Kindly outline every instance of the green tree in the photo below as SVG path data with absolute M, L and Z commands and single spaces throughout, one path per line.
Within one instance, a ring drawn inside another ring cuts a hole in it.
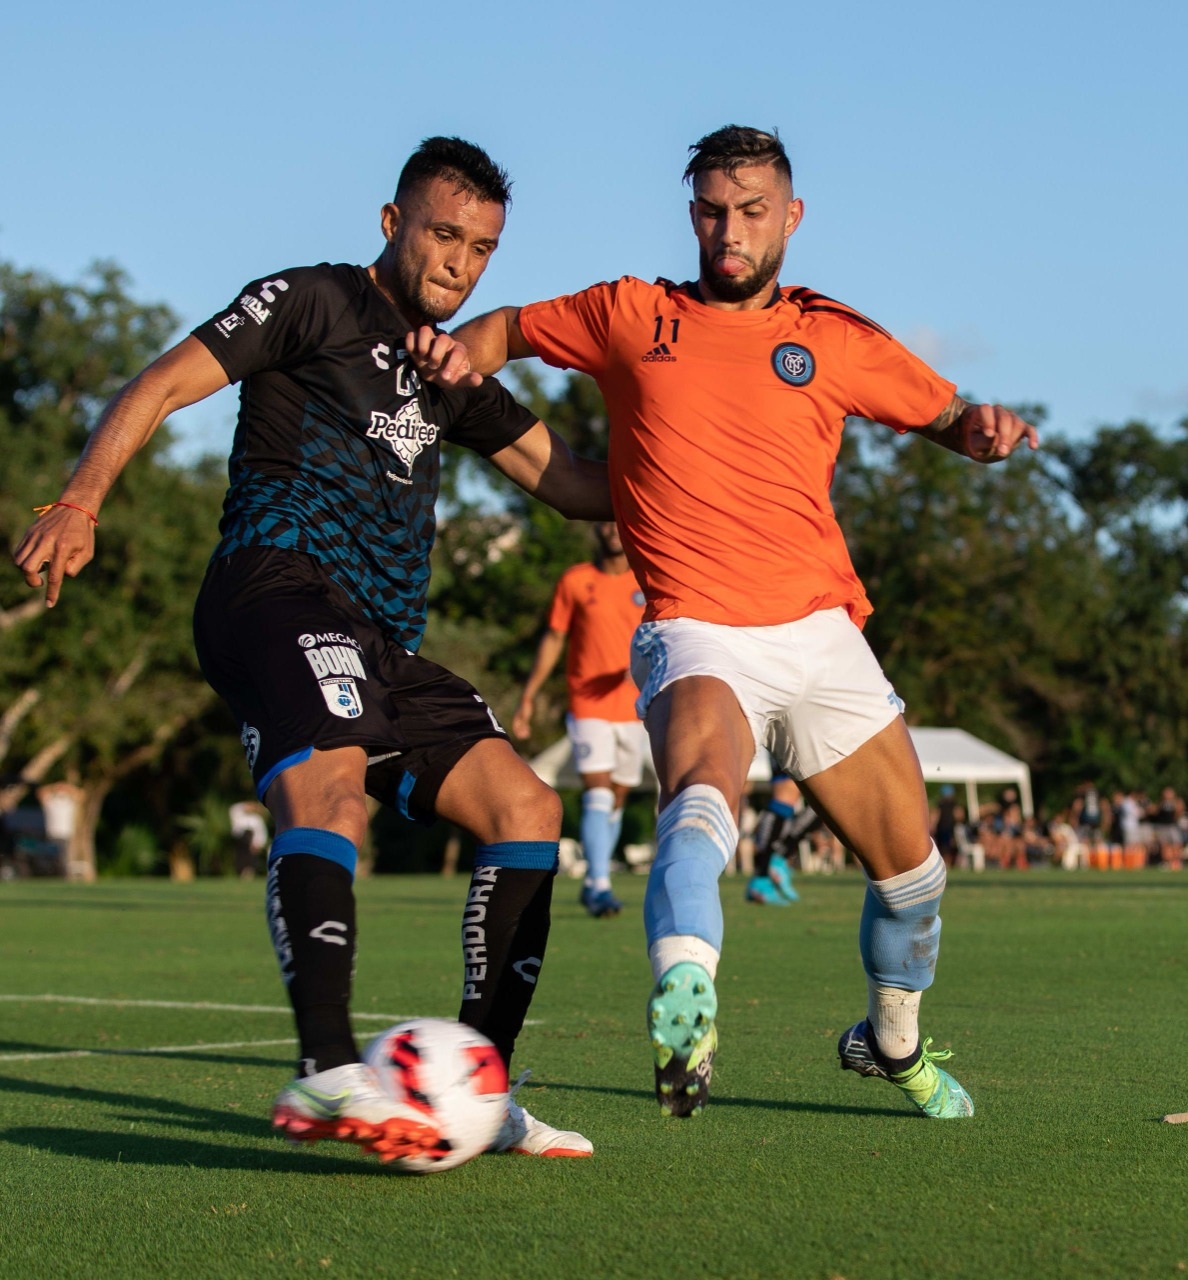
M 168 458 L 169 430 L 162 428 L 121 477 L 105 506 L 95 559 L 77 580 L 67 583 L 58 607 L 46 614 L 14 569 L 0 577 L 0 626 L 6 623 L 0 657 L 0 685 L 5 691 L 0 738 L 12 779 L 0 796 L 0 805 L 10 807 L 57 767 L 78 780 L 86 796 L 72 860 L 95 872 L 95 831 L 107 796 L 121 780 L 159 762 L 166 748 L 214 699 L 196 667 L 190 636 L 190 611 L 216 531 L 225 472 L 212 462 L 182 467 Z M 165 306 L 140 304 L 129 296 L 126 278 L 111 264 L 98 264 L 80 283 L 64 284 L 37 273 L 0 265 L 0 445 L 8 462 L 0 488 L 0 524 L 10 549 L 19 540 L 36 504 L 55 499 L 106 399 L 159 352 L 178 322 Z
M 1087 443 L 1048 440 L 1038 456 L 1017 455 L 1004 466 L 984 467 L 870 424 L 853 424 L 832 494 L 858 570 L 876 607 L 866 633 L 917 723 L 959 725 L 1022 757 L 1036 770 L 1038 789 L 1056 800 L 1085 775 L 1113 785 L 1153 786 L 1162 779 L 1188 783 L 1181 749 L 1188 726 L 1188 683 L 1182 606 L 1188 550 L 1175 494 L 1184 455 L 1141 424 L 1102 429 Z M 1022 410 L 1034 420 L 1041 414 L 1033 405 Z

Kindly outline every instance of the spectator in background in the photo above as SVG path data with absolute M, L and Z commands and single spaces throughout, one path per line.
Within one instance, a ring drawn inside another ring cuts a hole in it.
M 1117 820 L 1123 848 L 1133 848 L 1143 844 L 1142 824 L 1144 813 L 1144 807 L 1133 789 L 1119 795 L 1116 802 Z
M 1182 868 L 1184 836 L 1182 823 L 1185 815 L 1185 805 L 1172 786 L 1166 786 L 1161 791 L 1159 800 L 1151 806 L 1148 815 L 1154 839 L 1158 845 L 1161 862 L 1165 868 L 1178 870 Z
M 270 838 L 264 815 L 266 811 L 263 805 L 253 801 L 245 801 L 231 804 L 228 810 L 231 834 L 235 850 L 235 870 L 240 879 L 253 879 L 257 873 L 261 856 L 268 849 Z
M 85 794 L 82 788 L 69 781 L 60 781 L 41 786 L 37 791 L 37 798 L 43 810 L 46 840 L 57 847 L 60 860 L 61 874 L 72 879 L 90 879 L 89 864 L 71 861 L 71 847 L 78 824 L 78 816 Z
M 1076 829 L 1080 840 L 1094 850 L 1102 846 L 1104 833 L 1110 823 L 1095 784 L 1091 781 L 1085 781 L 1079 786 L 1071 808 L 1071 820 Z
M 932 818 L 932 834 L 940 854 L 948 866 L 954 865 L 957 857 L 957 840 L 958 808 L 954 786 L 945 784 L 940 787 L 938 802 L 933 811 Z
M 1062 811 L 1055 816 L 1049 826 L 1049 836 L 1052 843 L 1054 860 L 1058 860 L 1062 868 L 1071 871 L 1088 866 L 1088 848 L 1080 842 L 1075 827 L 1068 821 L 1068 812 Z
M 1026 869 L 1027 863 L 1024 835 L 1024 822 L 1017 789 L 1013 787 L 1007 787 L 1000 793 L 997 820 L 1002 843 L 1000 855 L 1000 866 L 1004 867 L 1013 866 Z

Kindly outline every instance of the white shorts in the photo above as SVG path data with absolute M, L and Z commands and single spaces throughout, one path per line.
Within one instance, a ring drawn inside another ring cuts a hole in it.
M 644 760 L 647 750 L 646 729 L 639 720 L 621 722 L 590 718 L 577 719 L 567 714 L 566 727 L 572 746 L 575 766 L 579 774 L 610 773 L 612 782 L 635 788 L 642 781 Z
M 777 765 L 799 781 L 813 776 L 844 759 L 899 716 L 904 706 L 847 611 L 838 606 L 783 625 L 741 628 L 684 618 L 644 622 L 633 638 L 631 675 L 641 690 L 636 711 L 644 718 L 653 699 L 675 681 L 698 674 L 718 678 L 731 688 L 750 724 L 756 748 L 767 747 Z

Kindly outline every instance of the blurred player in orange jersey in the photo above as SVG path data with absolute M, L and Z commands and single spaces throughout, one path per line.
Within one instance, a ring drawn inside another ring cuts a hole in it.
M 640 783 L 646 749 L 646 732 L 634 709 L 638 691 L 629 674 L 631 638 L 643 615 L 644 597 L 629 566 L 616 524 L 609 522 L 593 525 L 598 548 L 594 562 L 574 565 L 561 576 L 554 594 L 546 628 L 513 721 L 513 734 L 522 739 L 529 735 L 536 695 L 554 669 L 568 638 L 566 673 L 570 703 L 566 724 L 582 786 L 581 841 L 588 865 L 580 903 L 594 918 L 617 915 L 622 906 L 611 889 L 610 861 L 620 833 L 625 797 Z
M 724 933 L 716 880 L 734 852 L 743 782 L 756 747 L 765 745 L 868 873 L 858 941 L 868 984 L 867 1017 L 844 1032 L 838 1046 L 842 1067 L 891 1081 L 928 1117 L 972 1116 L 973 1102 L 918 1036 L 919 997 L 934 977 L 946 867 L 930 836 L 925 786 L 897 696 L 860 632 L 870 607 L 830 505 L 829 490 L 846 417 L 864 417 L 921 436 L 980 463 L 1000 463 L 1022 442 L 1038 447 L 1036 430 L 1001 405 L 969 404 L 942 378 L 864 315 L 806 287 L 780 287 L 778 277 L 788 242 L 804 215 L 783 145 L 773 133 L 731 125 L 704 136 L 689 150 L 690 218 L 699 248 L 699 278 L 680 284 L 627 277 L 523 308 L 503 308 L 466 324 L 452 337 L 422 329 L 407 339 L 420 372 L 442 385 L 472 385 L 509 359 L 532 355 L 594 376 L 608 405 L 611 492 L 626 552 L 646 595 L 647 611 L 633 643 L 633 668 L 662 790 L 657 849 L 645 903 L 645 922 L 655 985 L 647 1006 L 660 1108 L 673 1116 L 694 1114 L 705 1104 L 717 1040 L 714 980 Z

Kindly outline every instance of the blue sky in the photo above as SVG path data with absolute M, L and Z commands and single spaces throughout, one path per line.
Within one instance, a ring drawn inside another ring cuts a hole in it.
M 688 143 L 726 121 L 781 128 L 807 209 L 781 277 L 837 297 L 872 316 L 978 398 L 1047 403 L 1053 426 L 1072 435 L 1137 416 L 1166 429 L 1188 414 L 1188 195 L 1188 4 L 1139 0 L 1125 7 L 1100 3 L 765 3 L 449 4 L 209 2 L 203 6 L 43 4 L 4 19 L 0 33 L 9 124 L 0 136 L 0 258 L 70 278 L 101 256 L 124 265 L 140 298 L 167 301 L 190 327 L 222 307 L 245 280 L 309 261 L 371 261 L 379 250 L 378 213 L 409 150 L 427 133 L 458 133 L 486 146 L 517 180 L 506 237 L 467 312 L 554 295 L 626 273 L 688 278 L 697 267 L 680 176 Z M 179 416 L 189 450 L 226 448 L 235 411 L 233 391 Z

